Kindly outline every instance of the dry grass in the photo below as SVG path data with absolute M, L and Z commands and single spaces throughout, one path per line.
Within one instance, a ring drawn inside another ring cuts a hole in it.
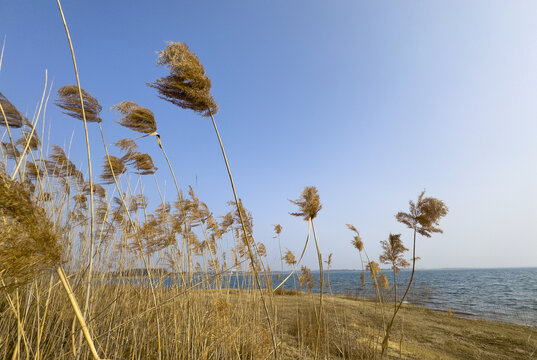
M 112 359 L 155 359 L 158 353 L 156 327 L 147 325 L 155 322 L 155 310 L 161 314 L 161 356 L 166 359 L 188 358 L 197 359 L 263 359 L 271 355 L 272 349 L 269 330 L 265 324 L 262 306 L 255 291 L 198 290 L 179 296 L 175 290 L 160 290 L 158 294 L 159 308 L 149 312 L 153 304 L 150 290 L 141 286 L 100 284 L 93 287 L 92 293 L 93 315 L 88 320 L 98 351 Z M 537 330 L 515 325 L 483 320 L 470 320 L 423 308 L 404 305 L 393 328 L 387 359 L 530 359 L 537 349 Z M 382 339 L 380 311 L 375 301 L 337 296 L 325 296 L 325 319 L 321 327 L 320 359 L 379 359 Z M 20 293 L 20 307 L 24 310 L 24 332 L 32 355 L 36 352 L 40 318 L 43 327 L 39 348 L 42 359 L 72 357 L 72 319 L 64 294 L 55 290 L 57 282 L 46 275 Z M 318 327 L 316 311 L 318 299 L 315 295 L 287 291 L 273 297 L 280 359 L 310 359 L 314 357 Z M 9 357 L 17 343 L 16 320 L 10 315 L 6 301 L 2 298 L 0 309 L 3 318 L 0 329 L 0 357 Z M 90 355 L 82 349 L 84 359 Z M 40 307 L 35 303 L 40 298 Z

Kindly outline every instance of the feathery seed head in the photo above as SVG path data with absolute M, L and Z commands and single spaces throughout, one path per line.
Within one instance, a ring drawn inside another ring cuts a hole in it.
M 63 113 L 79 120 L 83 120 L 83 116 L 78 87 L 74 85 L 66 85 L 58 89 L 58 100 L 54 103 L 64 110 Z M 84 107 L 84 111 L 87 122 L 101 122 L 102 120 L 99 116 L 99 114 L 103 109 L 95 98 L 84 90 L 81 89 Z
M 26 174 L 30 179 L 35 180 L 39 177 L 43 177 L 44 170 L 43 169 L 41 165 L 41 161 L 40 163 L 39 160 L 37 164 L 33 162 L 27 161 L 26 164 Z
M 222 233 L 226 233 L 231 226 L 232 226 L 234 222 L 233 215 L 231 212 L 229 212 L 224 216 L 222 218 L 222 222 L 221 220 L 220 226 Z
M 24 149 L 27 143 L 29 144 L 29 148 L 32 150 L 37 150 L 39 147 L 41 143 L 39 138 L 36 132 L 35 131 L 30 139 L 30 133 L 27 132 L 23 130 L 22 133 L 22 137 L 15 142 L 15 144 L 19 145 Z
M 365 288 L 366 287 L 366 283 L 365 274 L 364 272 L 361 272 L 360 275 L 361 282 L 363 287 Z
M 380 255 L 379 259 L 381 263 L 387 264 L 391 264 L 393 270 L 398 274 L 400 267 L 407 267 L 411 265 L 403 258 L 404 252 L 408 250 L 403 244 L 400 238 L 401 234 L 397 234 L 395 235 L 390 233 L 388 240 L 384 240 L 380 242 L 384 252 Z
M 442 200 L 430 197 L 424 197 L 425 190 L 419 195 L 417 203 L 409 200 L 410 209 L 409 213 L 400 212 L 396 214 L 397 221 L 406 225 L 420 234 L 426 237 L 431 237 L 432 233 L 442 233 L 443 231 L 438 227 L 440 219 L 448 214 L 448 208 Z
M 381 286 L 385 289 L 389 289 L 390 285 L 387 277 L 385 274 L 382 274 L 381 277 L 382 284 Z
M 8 159 L 14 160 L 20 157 L 20 152 L 17 148 L 17 147 L 14 148 L 11 144 L 10 142 L 2 142 L 1 145 L 3 151 L 6 155 Z
M 330 253 L 326 262 L 329 267 L 332 263 L 332 259 L 333 253 Z
M 150 110 L 130 101 L 124 101 L 112 107 L 114 109 L 121 113 L 124 116 L 117 122 L 121 125 L 131 130 L 146 134 L 150 134 L 156 132 L 157 128 L 157 125 L 155 121 L 153 112 Z
M 261 242 L 258 242 L 257 245 L 257 249 L 258 255 L 262 257 L 266 257 L 267 255 L 266 249 L 265 245 Z
M 129 138 L 124 138 L 119 140 L 114 144 L 114 145 L 124 152 L 128 154 L 134 153 L 137 149 L 137 145 L 134 140 L 133 140 Z
M 122 157 L 122 160 L 133 166 L 136 170 L 140 172 L 141 175 L 147 175 L 155 173 L 158 168 L 154 164 L 152 159 L 150 155 L 145 153 L 135 152 L 134 153 L 128 154 Z
M 170 71 L 170 75 L 159 79 L 147 85 L 156 89 L 159 93 L 159 97 L 185 109 L 190 109 L 199 113 L 203 116 L 209 116 L 218 112 L 218 106 L 210 93 L 211 85 L 211 81 L 207 76 L 203 67 L 197 56 L 191 51 L 185 43 L 181 42 L 170 42 L 165 49 L 159 53 L 158 64 L 167 67 Z
M 359 232 L 356 227 L 350 224 L 346 224 L 347 228 L 352 231 L 356 234 L 353 238 L 352 242 L 351 242 L 353 246 L 357 248 L 360 252 L 363 251 L 363 242 L 361 237 L 360 236 Z
M 6 119 L 0 110 L 0 126 L 6 126 L 6 121 L 9 127 L 18 128 L 22 127 L 27 120 L 7 98 L 0 92 L 0 104 L 6 117 Z
M 53 144 L 51 153 L 49 156 L 49 160 L 45 162 L 49 173 L 53 176 L 64 178 L 71 178 L 75 181 L 79 183 L 83 183 L 83 175 L 81 171 L 77 168 L 75 164 L 70 161 L 62 148 Z
M 100 198 L 104 198 L 106 195 L 106 191 L 103 187 L 103 186 L 97 183 L 93 183 L 93 192 L 96 196 Z M 85 182 L 82 188 L 82 192 L 86 195 L 90 195 L 90 189 L 89 182 Z
M 360 236 L 359 235 L 355 235 L 357 236 L 354 236 L 352 243 L 354 247 L 358 249 L 360 252 L 363 251 L 363 242 Z
M 366 267 L 370 272 L 371 273 L 371 277 L 374 278 L 381 272 L 379 264 L 374 261 L 371 261 Z
M 288 249 L 283 258 L 283 259 L 289 267 L 290 266 L 294 266 L 297 262 L 295 257 L 293 253 L 289 250 Z
M 101 178 L 104 184 L 110 184 L 114 183 L 114 176 L 116 177 L 126 172 L 127 170 L 123 162 L 120 158 L 113 156 L 108 156 L 104 155 L 103 170 L 101 176 Z
M 45 211 L 33 201 L 30 194 L 21 183 L 10 179 L 6 172 L 0 172 L 0 272 L 5 283 L 5 287 L 9 291 L 28 282 L 44 270 L 61 262 L 62 248 L 58 241 L 58 235 L 52 223 L 47 217 Z
M 314 219 L 322 208 L 318 191 L 316 187 L 312 186 L 313 187 L 306 187 L 303 191 L 299 199 L 295 200 L 289 200 L 291 202 L 299 207 L 299 211 L 290 215 L 303 217 L 305 220 Z
M 309 293 L 310 292 L 311 292 L 314 286 L 315 286 L 314 277 L 309 268 L 305 266 L 301 266 L 301 271 L 299 275 L 298 276 L 299 285 L 301 289 L 307 289 Z

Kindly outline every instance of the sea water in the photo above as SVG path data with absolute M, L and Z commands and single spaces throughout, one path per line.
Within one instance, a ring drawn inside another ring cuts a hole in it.
M 433 309 L 446 311 L 450 308 L 455 313 L 470 317 L 478 317 L 515 323 L 527 326 L 537 326 L 537 268 L 497 268 L 495 269 L 458 269 L 416 270 L 412 286 L 406 300 L 411 303 L 427 307 Z M 372 280 L 366 272 L 366 288 L 362 286 L 360 278 L 361 271 L 348 271 L 334 270 L 327 273 L 325 269 L 325 277 L 330 279 L 330 291 L 335 294 L 342 294 L 372 298 L 376 296 Z M 398 293 L 398 299 L 403 294 L 411 274 L 411 270 L 403 270 L 397 275 Z M 393 270 L 383 270 L 390 282 L 390 289 L 382 292 L 387 301 L 393 301 Z M 290 279 L 291 283 L 284 288 L 293 288 L 296 279 Z M 319 272 L 314 273 L 316 283 L 319 277 Z M 316 286 L 312 291 L 319 292 L 320 288 Z M 274 285 L 279 282 L 275 278 Z

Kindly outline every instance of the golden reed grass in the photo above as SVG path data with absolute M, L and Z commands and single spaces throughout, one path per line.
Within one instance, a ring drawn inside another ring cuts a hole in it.
M 11 138 L 1 145 L 0 200 L 0 358 L 115 358 L 156 359 L 189 358 L 193 359 L 338 358 L 377 358 L 376 337 L 364 333 L 360 339 L 349 337 L 348 327 L 355 315 L 341 315 L 331 299 L 325 299 L 324 293 L 330 282 L 324 278 L 323 259 L 313 223 L 322 207 L 317 189 L 313 186 L 305 188 L 298 199 L 291 202 L 299 208 L 291 214 L 308 221 L 308 235 L 298 260 L 290 249 L 282 253 L 280 239 L 281 225 L 274 225 L 282 268 L 284 262 L 294 271 L 272 291 L 272 277 L 265 263 L 269 248 L 253 239 L 253 218 L 238 195 L 214 116 L 219 109 L 211 93 L 211 81 L 198 57 L 183 43 L 170 43 L 159 54 L 157 62 L 169 70 L 169 74 L 149 84 L 162 99 L 211 119 L 228 173 L 233 193 L 232 210 L 220 217 L 214 215 L 207 204 L 199 198 L 192 187 L 183 195 L 161 141 L 154 112 L 131 101 L 124 101 L 113 107 L 121 115 L 118 124 L 143 136 L 116 140 L 116 154 L 109 154 L 102 128 L 102 108 L 97 99 L 81 87 L 72 44 L 62 8 L 57 1 L 71 51 L 77 84 L 59 87 L 55 103 L 66 116 L 84 121 L 89 176 L 70 159 L 67 151 L 40 138 L 34 129 L 45 111 L 30 122 L 0 93 L 1 122 Z M 155 178 L 161 200 L 154 206 L 144 193 L 149 184 L 142 176 L 155 174 L 157 169 L 151 155 L 138 151 L 136 140 L 154 135 L 172 173 L 177 191 L 177 201 L 166 201 Z M 399 213 L 396 218 L 424 237 L 439 231 L 438 220 L 448 212 L 442 202 L 421 195 L 409 214 Z M 301 264 L 312 230 L 320 271 L 320 298 L 293 290 L 280 289 L 299 267 L 298 284 L 309 293 L 316 285 L 311 270 Z M 94 183 L 87 123 L 97 123 L 106 152 L 98 182 Z M 394 274 L 407 264 L 400 235 L 391 235 L 382 244 L 384 252 L 380 261 L 392 266 Z M 366 264 L 378 292 L 390 284 L 377 263 L 369 260 L 357 228 L 347 225 L 354 232 L 353 245 L 368 258 Z M 391 325 L 401 305 L 396 303 L 390 325 L 382 324 L 386 344 Z M 294 295 L 286 301 L 274 294 Z M 331 253 L 326 261 L 328 269 L 333 261 Z M 84 307 L 77 305 L 83 297 Z

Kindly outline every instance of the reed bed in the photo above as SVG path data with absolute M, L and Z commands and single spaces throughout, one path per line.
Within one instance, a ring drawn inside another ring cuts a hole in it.
M 290 250 L 282 251 L 281 242 L 282 226 L 274 225 L 283 270 L 284 261 L 292 270 L 291 274 L 275 283 L 266 261 L 266 247 L 253 238 L 253 217 L 238 195 L 215 118 L 219 107 L 210 92 L 211 82 L 197 56 L 183 43 L 169 43 L 156 60 L 170 73 L 146 85 L 157 90 L 157 95 L 181 108 L 192 110 L 213 123 L 234 194 L 226 214 L 215 215 L 192 187 L 179 184 L 157 128 L 158 121 L 152 110 L 127 100 L 113 107 L 122 117 L 116 123 L 126 129 L 111 150 L 107 147 L 101 123 L 110 120 L 102 117 L 98 99 L 80 86 L 74 50 L 65 17 L 58 1 L 74 65 L 76 84 L 59 86 L 53 101 L 66 116 L 82 121 L 87 147 L 87 169 L 82 169 L 70 159 L 66 149 L 44 141 L 45 115 L 49 96 L 45 97 L 46 83 L 38 112 L 29 120 L 0 92 L 1 125 L 5 130 L 0 154 L 0 359 L 376 359 L 403 356 L 403 330 L 396 314 L 407 311 L 403 302 L 412 284 L 412 278 L 401 297 L 394 285 L 393 313 L 385 299 L 391 285 L 377 263 L 368 257 L 357 228 L 347 225 L 354 234 L 352 243 L 358 251 L 364 287 L 366 273 L 374 279 L 377 301 L 346 304 L 345 299 L 329 296 L 331 255 L 323 259 L 313 223 L 322 207 L 316 187 L 306 187 L 298 199 L 291 202 L 299 208 L 290 215 L 301 217 L 308 223 L 307 237 L 298 260 Z M 438 221 L 448 213 L 445 204 L 422 193 L 416 203 L 410 202 L 410 213 L 398 213 L 396 219 L 413 230 L 412 275 L 416 267 L 416 234 L 428 237 L 439 230 Z M 154 135 L 174 181 L 176 191 L 171 202 L 158 190 L 161 199 L 147 199 L 143 190 L 158 184 L 152 155 L 138 152 L 138 142 Z M 384 252 L 379 261 L 392 266 L 394 283 L 400 267 L 409 267 L 400 235 L 392 235 L 381 243 Z M 320 294 L 311 294 L 315 284 L 311 270 L 301 264 L 312 230 L 317 253 L 320 275 Z M 98 177 L 92 171 L 91 147 L 100 145 L 101 140 L 106 152 Z M 88 136 L 88 126 L 99 126 L 101 138 L 96 141 Z M 282 288 L 292 280 L 295 290 Z

